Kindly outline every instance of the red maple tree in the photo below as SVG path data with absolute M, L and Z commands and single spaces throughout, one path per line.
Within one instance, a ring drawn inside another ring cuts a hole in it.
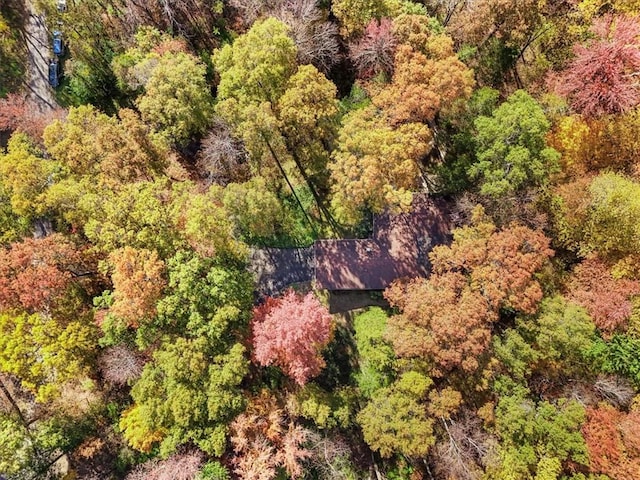
M 640 282 L 627 279 L 614 279 L 607 264 L 596 258 L 591 258 L 584 261 L 574 269 L 574 274 L 569 284 L 569 298 L 587 309 L 597 327 L 608 334 L 623 326 L 632 314 L 632 304 L 629 297 L 640 294 Z
M 636 106 L 640 101 L 640 89 L 638 88 L 637 73 L 640 68 L 640 44 L 638 38 L 640 34 L 640 22 L 635 18 L 620 16 L 605 15 L 594 22 L 592 29 L 597 38 L 586 45 L 575 45 L 574 50 L 576 57 L 559 77 L 555 79 L 557 92 L 568 97 L 571 104 L 575 110 L 588 116 L 625 112 Z
M 264 366 L 277 365 L 299 385 L 303 385 L 311 378 L 319 374 L 325 364 L 321 352 L 331 339 L 333 330 L 333 322 L 328 310 L 312 293 L 302 296 L 289 289 L 281 298 L 270 298 L 261 306 L 255 309 L 252 323 L 253 343 L 253 355 L 256 362 Z
M 593 472 L 602 473 L 615 480 L 624 480 L 638 477 L 640 473 L 640 460 L 638 456 L 640 444 L 640 412 L 635 411 L 624 413 L 604 403 L 595 408 L 591 407 L 587 408 L 587 421 L 582 429 L 589 455 L 590 463 L 590 468 Z
M 454 234 L 454 242 L 449 246 L 436 246 L 430 255 L 435 273 L 457 271 L 469 275 L 472 284 L 482 292 L 492 308 L 497 310 L 502 308 L 518 310 L 527 313 L 534 313 L 543 295 L 542 289 L 535 276 L 554 253 L 549 247 L 551 241 L 542 232 L 519 225 L 511 225 L 499 231 L 492 224 L 484 220 L 474 226 L 458 229 Z
M 439 275 L 433 275 L 428 279 L 416 279 L 405 285 L 397 281 L 384 292 L 391 305 L 400 309 L 403 313 L 390 318 L 388 335 L 398 356 L 409 358 L 432 358 L 438 367 L 432 374 L 438 376 L 451 369 L 459 367 L 466 371 L 474 371 L 478 366 L 477 358 L 488 348 L 491 336 L 491 325 L 497 316 L 481 293 L 472 289 L 464 275 L 457 273 L 447 273 Z
M 66 112 L 60 108 L 52 110 L 42 110 L 40 105 L 32 99 L 16 93 L 10 93 L 4 98 L 0 99 L 0 130 L 21 131 L 27 134 L 34 139 L 40 140 L 46 126 L 56 119 L 62 119 Z
M 30 312 L 47 311 L 56 306 L 74 281 L 84 277 L 90 268 L 82 253 L 71 241 L 60 234 L 55 234 L 39 239 L 27 239 L 0 250 L 0 310 L 19 309 Z

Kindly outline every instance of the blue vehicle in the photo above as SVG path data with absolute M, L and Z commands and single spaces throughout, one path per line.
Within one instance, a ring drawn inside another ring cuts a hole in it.
M 53 53 L 57 56 L 62 56 L 64 53 L 64 46 L 62 38 L 62 32 L 57 30 L 56 29 L 53 33 Z
M 59 63 L 55 60 L 51 60 L 49 64 L 48 73 L 48 82 L 53 88 L 57 88 L 59 85 Z

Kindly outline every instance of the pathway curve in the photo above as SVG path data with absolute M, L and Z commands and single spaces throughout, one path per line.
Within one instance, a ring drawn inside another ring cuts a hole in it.
M 26 19 L 23 34 L 26 44 L 28 53 L 27 76 L 25 83 L 28 95 L 38 105 L 42 112 L 46 112 L 57 108 L 57 104 L 53 94 L 52 88 L 48 83 L 48 67 L 49 61 L 53 56 L 50 45 L 50 33 L 47 28 L 45 22 L 44 15 L 36 12 L 35 7 L 31 0 L 25 0 Z

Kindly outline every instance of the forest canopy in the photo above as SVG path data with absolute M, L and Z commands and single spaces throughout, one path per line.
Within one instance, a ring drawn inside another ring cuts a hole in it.
M 640 478 L 640 9 L 637 0 L 154 0 L 10 1 L 0 3 L 0 478 L 8 480 L 232 480 L 631 480 Z

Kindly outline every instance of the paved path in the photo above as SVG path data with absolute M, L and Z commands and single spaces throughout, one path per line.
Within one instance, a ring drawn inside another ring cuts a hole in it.
M 25 0 L 26 15 L 25 28 L 23 35 L 26 43 L 28 53 L 27 74 L 27 78 L 25 84 L 29 97 L 34 100 L 43 113 L 50 111 L 57 107 L 56 101 L 51 88 L 48 83 L 48 69 L 49 59 L 53 57 L 50 46 L 51 40 L 51 36 L 46 26 L 43 14 L 36 13 L 35 7 L 31 0 Z

